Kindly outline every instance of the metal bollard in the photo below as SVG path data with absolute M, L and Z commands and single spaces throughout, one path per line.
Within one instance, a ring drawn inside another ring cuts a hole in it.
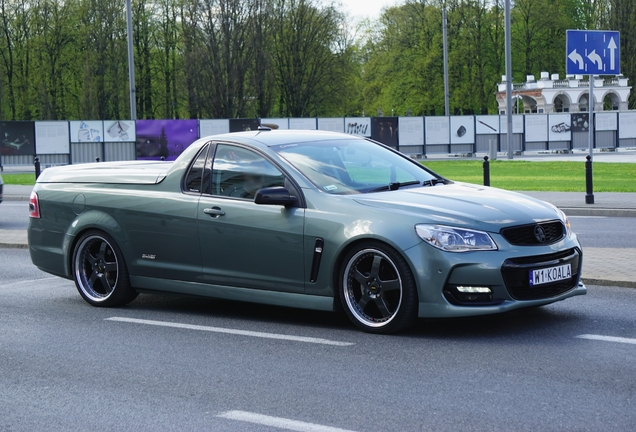
M 586 187 L 585 204 L 594 204 L 593 185 L 593 180 L 592 163 L 591 156 L 587 154 L 585 163 L 586 179 Z
M 98 157 L 96 157 L 95 160 L 95 162 L 99 163 L 100 162 L 100 158 Z
M 40 162 L 38 157 L 35 157 L 34 162 L 35 171 L 35 175 L 36 181 L 40 175 L 41 171 L 41 167 Z
M 483 182 L 484 186 L 490 186 L 490 169 L 489 164 L 490 166 L 489 158 L 488 156 L 484 156 L 483 169 Z

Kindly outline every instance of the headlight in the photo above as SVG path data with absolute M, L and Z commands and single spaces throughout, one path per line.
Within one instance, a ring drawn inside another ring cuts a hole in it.
M 452 252 L 462 252 L 475 251 L 496 250 L 498 249 L 490 235 L 484 232 L 480 231 L 437 225 L 420 224 L 415 227 L 418 236 L 431 245 L 442 250 Z
M 557 209 L 561 220 L 563 223 L 566 229 L 566 233 L 568 237 L 572 237 L 572 232 L 570 223 L 568 218 L 565 214 L 564 212 L 559 209 Z

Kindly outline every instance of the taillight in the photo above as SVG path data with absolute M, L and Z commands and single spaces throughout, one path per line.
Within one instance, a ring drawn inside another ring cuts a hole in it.
M 36 192 L 32 191 L 30 196 L 29 205 L 29 216 L 32 218 L 40 218 L 40 212 L 38 196 Z

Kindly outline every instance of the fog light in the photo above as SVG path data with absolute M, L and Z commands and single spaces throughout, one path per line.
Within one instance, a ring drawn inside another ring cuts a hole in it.
M 465 293 L 486 294 L 491 294 L 492 292 L 491 288 L 485 287 L 461 286 L 457 286 L 456 289 L 461 293 Z

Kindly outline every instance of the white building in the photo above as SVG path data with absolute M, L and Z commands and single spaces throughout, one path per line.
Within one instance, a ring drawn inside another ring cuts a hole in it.
M 557 73 L 550 76 L 548 72 L 541 72 L 541 78 L 538 82 L 533 75 L 528 75 L 526 82 L 521 84 L 513 83 L 513 108 L 517 103 L 515 111 L 519 113 L 545 113 L 572 112 L 588 112 L 589 96 L 589 80 L 581 75 L 568 75 L 562 81 Z M 628 79 L 620 76 L 603 78 L 595 76 L 594 83 L 594 111 L 622 110 L 628 110 L 628 99 L 632 88 L 628 84 Z M 500 114 L 506 114 L 506 77 L 503 76 L 496 95 Z

